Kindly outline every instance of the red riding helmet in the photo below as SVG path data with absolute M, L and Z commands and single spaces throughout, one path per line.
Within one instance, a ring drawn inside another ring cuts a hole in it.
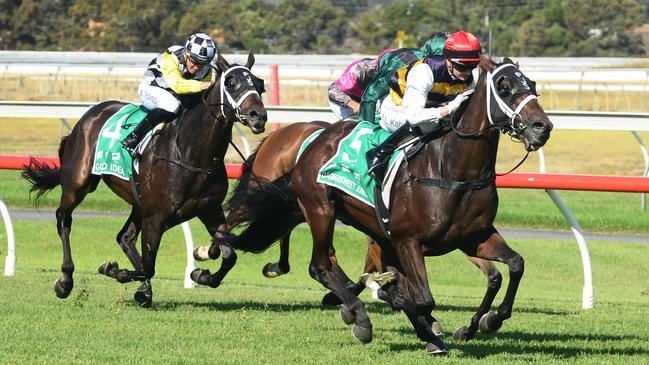
M 445 58 L 449 59 L 453 62 L 466 63 L 476 63 L 480 61 L 481 47 L 479 40 L 471 33 L 464 31 L 459 31 L 450 35 L 446 40 L 444 45 L 443 54 Z

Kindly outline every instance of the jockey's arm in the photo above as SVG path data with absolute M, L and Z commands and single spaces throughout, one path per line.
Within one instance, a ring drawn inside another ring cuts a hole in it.
M 402 110 L 406 119 L 411 125 L 416 126 L 421 123 L 432 122 L 436 123 L 441 118 L 449 114 L 448 108 L 444 107 L 436 107 L 426 108 L 426 104 L 428 93 L 432 88 L 434 81 L 434 76 L 429 66 L 423 63 L 412 68 L 408 74 L 406 82 L 406 87 L 403 98 L 402 106 Z
M 328 89 L 328 96 L 330 101 L 338 105 L 343 106 L 348 106 L 348 103 L 352 100 L 351 97 L 346 94 L 336 80 L 332 83 L 331 83 Z
M 212 74 L 211 72 L 207 74 L 205 78 L 201 80 L 196 80 L 186 79 L 182 77 L 179 66 L 176 59 L 170 54 L 165 54 L 162 59 L 161 64 L 161 71 L 166 82 L 173 91 L 178 94 L 188 94 L 200 92 L 208 87 L 211 82 Z
M 376 60 L 371 58 L 365 58 L 354 62 L 348 66 L 340 77 L 330 85 L 328 92 L 329 100 L 341 106 L 347 106 L 357 111 L 359 106 L 358 102 L 362 97 L 364 91 L 374 75 L 376 67 Z

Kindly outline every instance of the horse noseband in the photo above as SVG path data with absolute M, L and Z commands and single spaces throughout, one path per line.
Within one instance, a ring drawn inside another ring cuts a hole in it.
M 261 98 L 258 92 L 249 69 L 243 66 L 234 66 L 224 71 L 220 79 L 221 101 L 221 112 L 226 119 L 224 108 L 225 102 L 226 99 L 229 107 L 233 110 L 237 120 L 243 124 L 246 124 L 247 117 L 242 115 L 240 106 L 247 97 L 254 94 Z M 224 85 L 228 74 L 240 81 L 236 86 L 232 87 Z
M 514 64 L 507 63 L 500 66 L 493 71 L 489 73 L 487 89 L 487 102 L 488 110 L 487 114 L 491 125 L 503 131 L 503 133 L 508 132 L 514 138 L 520 138 L 520 134 L 526 127 L 523 117 L 520 115 L 520 111 L 531 101 L 537 99 L 534 89 L 528 84 L 527 79 L 516 67 Z M 511 89 L 504 91 L 499 89 L 500 84 L 506 77 L 512 81 Z M 521 98 L 524 98 L 513 111 L 511 106 Z M 504 121 L 496 124 L 493 120 L 498 120 L 505 117 L 509 118 Z

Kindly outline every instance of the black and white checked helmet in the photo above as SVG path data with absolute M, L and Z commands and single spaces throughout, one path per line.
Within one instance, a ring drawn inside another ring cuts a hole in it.
M 186 42 L 185 47 L 185 52 L 195 63 L 202 64 L 206 64 L 212 61 L 217 51 L 215 43 L 210 36 L 204 33 L 195 33 L 190 36 Z

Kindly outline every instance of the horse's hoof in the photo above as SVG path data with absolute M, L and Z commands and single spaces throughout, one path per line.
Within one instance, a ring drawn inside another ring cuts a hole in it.
M 152 299 L 153 295 L 151 287 L 149 283 L 145 281 L 141 285 L 134 294 L 134 300 L 138 303 L 140 307 L 146 308 L 150 308 L 152 305 Z
M 70 294 L 73 287 L 73 280 L 71 279 L 63 279 L 63 280 L 60 278 L 55 281 L 54 288 L 54 290 L 56 295 L 59 299 L 63 299 L 67 298 Z
M 342 320 L 346 325 L 350 325 L 355 322 L 356 317 L 354 313 L 345 305 L 341 305 L 339 311 Z
M 337 306 L 342 304 L 342 302 L 338 296 L 332 292 L 328 292 L 322 299 L 322 305 L 327 306 Z
M 278 266 L 277 264 L 269 263 L 268 263 L 263 267 L 262 272 L 264 276 L 270 278 L 274 278 L 282 275 L 285 274 Z
M 454 333 L 453 337 L 455 340 L 464 341 L 468 340 L 468 328 L 467 326 L 463 326 L 463 327 L 458 328 Z
M 211 281 L 211 273 L 209 270 L 199 269 L 195 269 L 195 270 L 191 272 L 190 277 L 192 280 L 198 284 L 207 286 L 214 287 Z
M 426 348 L 426 353 L 429 355 L 447 355 L 449 351 L 448 347 L 440 340 L 436 341 L 427 343 Z
M 114 261 L 110 262 L 106 262 L 102 263 L 98 269 L 99 273 L 107 276 L 111 276 L 109 274 L 111 270 L 119 268 L 118 264 Z
M 442 324 L 437 321 L 434 321 L 431 326 L 432 333 L 439 337 L 445 335 L 444 331 L 441 325 Z
M 209 256 L 208 252 L 209 248 L 208 246 L 198 246 L 198 247 L 194 249 L 193 254 L 194 259 L 197 261 L 206 261 L 210 259 Z
M 127 270 L 120 270 L 116 273 L 115 278 L 119 283 L 127 283 L 131 281 L 133 281 L 133 279 Z
M 352 333 L 353 337 L 360 341 L 360 342 L 365 344 L 371 342 L 373 338 L 372 333 L 372 329 L 370 328 L 365 328 L 355 324 L 353 325 L 352 326 Z
M 492 333 L 497 331 L 501 327 L 502 323 L 499 324 L 493 323 L 497 316 L 497 312 L 491 311 L 484 314 L 481 318 L 479 322 L 479 328 L 481 332 L 486 333 Z
M 135 292 L 134 294 L 134 298 L 140 307 L 145 308 L 150 308 L 152 305 L 152 295 L 146 293 L 140 292 Z

